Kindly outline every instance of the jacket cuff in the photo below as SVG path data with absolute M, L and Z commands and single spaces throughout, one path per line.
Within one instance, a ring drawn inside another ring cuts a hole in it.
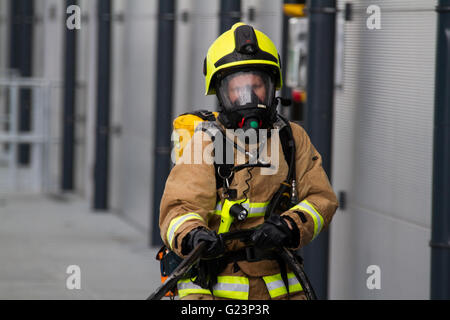
M 296 248 L 299 246 L 301 237 L 300 231 L 298 227 L 296 222 L 288 215 L 285 215 L 281 217 L 289 223 L 292 228 L 291 231 L 291 237 L 289 245 L 289 248 Z
M 165 237 L 165 242 L 170 249 L 174 251 L 177 255 L 182 256 L 181 251 L 181 246 L 183 238 L 192 230 L 198 227 L 206 227 L 206 224 L 202 217 L 199 214 L 191 212 L 172 219 L 167 230 Z
M 323 228 L 324 226 L 324 220 L 322 216 L 312 204 L 306 200 L 304 200 L 281 215 L 286 215 L 293 219 L 299 229 L 300 233 L 300 240 L 298 249 L 304 246 L 316 238 Z

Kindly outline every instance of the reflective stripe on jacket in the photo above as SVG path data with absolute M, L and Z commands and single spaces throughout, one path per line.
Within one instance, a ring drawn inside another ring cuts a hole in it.
M 240 300 L 248 300 L 249 292 L 249 281 L 247 277 L 235 276 L 219 276 L 217 283 L 213 287 L 213 295 L 216 297 Z M 288 294 L 280 273 L 277 274 L 263 277 L 266 286 L 271 298 L 276 298 Z M 177 288 L 179 297 L 183 298 L 190 294 L 204 294 L 211 295 L 211 291 L 203 288 L 195 284 L 189 279 L 185 279 L 178 281 Z M 289 294 L 303 291 L 302 287 L 295 276 L 293 272 L 288 273 Z
M 182 258 L 181 245 L 184 237 L 195 228 L 203 227 L 218 231 L 221 220 L 220 212 L 225 199 L 221 189 L 217 190 L 214 162 L 184 163 L 184 159 L 195 159 L 196 147 L 201 151 L 210 149 L 212 142 L 209 136 L 198 131 L 194 135 L 184 149 L 183 155 L 180 160 L 172 169 L 167 180 L 160 208 L 160 221 L 161 237 L 166 245 Z M 306 245 L 328 226 L 337 208 L 337 198 L 322 167 L 321 156 L 311 143 L 307 134 L 299 125 L 291 123 L 296 149 L 296 183 L 299 203 L 281 215 L 288 215 L 296 224 L 300 232 L 299 248 Z M 270 201 L 286 177 L 288 170 L 281 144 L 272 144 L 272 136 L 267 139 L 264 147 L 268 151 L 260 153 L 270 158 L 277 151 L 272 148 L 278 148 L 278 161 L 271 161 L 275 168 L 271 174 L 267 174 L 262 170 L 267 168 L 248 168 L 235 172 L 229 187 L 236 192 L 235 202 L 240 203 L 246 199 L 242 204 L 249 212 L 247 219 L 240 221 L 234 220 L 229 231 L 253 228 L 264 222 L 264 214 Z M 260 277 L 272 275 L 280 272 L 278 263 L 272 259 L 254 262 L 238 261 L 237 265 L 244 274 L 253 277 Z M 227 251 L 237 251 L 245 245 L 238 241 L 227 242 Z M 232 268 L 228 266 L 220 276 L 233 276 Z M 242 164 L 237 162 L 239 151 L 235 149 L 235 165 Z
M 249 288 L 249 281 L 247 277 L 231 276 L 218 276 L 217 282 L 213 287 L 213 296 L 231 299 L 244 300 L 248 300 Z M 178 281 L 177 287 L 180 299 L 190 294 L 207 294 L 211 295 L 211 291 L 207 289 L 204 289 L 199 286 L 195 284 L 189 279 L 185 279 Z
M 264 276 L 263 279 L 266 284 L 268 290 L 271 298 L 275 298 L 287 294 L 286 287 L 282 279 L 281 273 L 270 276 Z M 287 274 L 289 289 L 289 293 L 293 293 L 303 291 L 303 289 L 301 285 L 297 279 L 294 273 L 291 272 Z

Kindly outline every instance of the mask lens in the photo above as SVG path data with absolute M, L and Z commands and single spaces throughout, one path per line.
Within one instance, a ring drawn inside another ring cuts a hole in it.
M 226 76 L 220 81 L 220 85 L 216 90 L 221 103 L 226 110 L 231 111 L 235 108 L 245 106 L 249 104 L 262 104 L 268 106 L 270 106 L 273 100 L 275 91 L 274 88 L 274 84 L 271 78 L 267 73 L 260 71 L 239 71 Z

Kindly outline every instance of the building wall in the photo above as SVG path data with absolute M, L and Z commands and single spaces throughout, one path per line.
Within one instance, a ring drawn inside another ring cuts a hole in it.
M 0 78 L 6 77 L 7 71 L 9 54 L 8 56 L 9 30 L 8 16 L 9 14 L 9 2 L 5 1 L 0 1 Z M 5 116 L 7 112 L 7 102 L 8 92 L 4 89 L 0 89 L 0 132 L 3 132 L 6 128 L 6 121 Z M 8 150 L 3 142 L 0 146 L 0 176 L 5 176 L 6 174 L 8 157 Z M 4 190 L 8 188 L 9 184 L 8 179 L 0 179 L 0 194 Z
M 91 154 L 87 148 L 91 145 L 92 137 L 95 132 L 88 130 L 88 124 L 93 123 L 93 113 L 89 112 L 93 106 L 93 102 L 90 98 L 93 94 L 93 88 L 89 86 L 95 84 L 95 77 L 96 72 L 95 67 L 96 60 L 91 60 L 95 57 L 96 23 L 95 17 L 96 13 L 96 8 L 95 1 L 83 0 L 79 0 L 78 4 L 81 10 L 81 29 L 76 31 L 76 76 L 75 119 L 76 123 L 75 138 L 75 155 L 74 166 L 75 174 L 74 178 L 75 190 L 80 195 L 90 199 L 91 186 L 92 168 L 87 164 L 90 163 L 88 156 Z
M 44 98 L 41 89 L 32 89 L 32 102 L 30 112 L 31 130 L 37 125 L 39 111 L 35 113 L 38 108 L 43 106 L 38 104 L 41 98 L 49 99 L 49 123 L 51 138 L 48 151 L 50 155 L 48 165 L 49 171 L 47 175 L 46 168 L 37 168 L 43 159 L 37 160 L 38 148 L 34 146 L 30 147 L 31 157 L 30 166 L 25 166 L 21 168 L 16 182 L 19 189 L 28 192 L 40 191 L 42 186 L 38 185 L 42 176 L 47 191 L 54 192 L 59 189 L 60 179 L 59 161 L 60 153 L 60 134 L 62 93 L 61 86 L 63 50 L 63 17 L 64 13 L 63 2 L 56 0 L 34 0 L 33 5 L 33 20 L 31 60 L 32 68 L 31 77 L 40 80 L 41 85 L 47 85 L 46 93 Z M 10 54 L 10 32 L 9 28 L 11 21 L 10 10 L 9 6 L 11 2 L 7 0 L 0 0 L 0 77 L 7 79 L 11 71 L 9 66 Z M 0 94 L 0 99 L 4 98 L 8 91 L 4 88 Z M 5 103 L 0 108 L 6 107 L 6 99 L 1 102 Z M 21 54 L 16 51 L 16 55 Z
M 155 108 L 154 103 L 154 81 L 156 66 L 155 56 L 156 52 L 157 1 L 125 1 L 123 9 L 124 14 L 123 29 L 124 35 L 122 44 L 122 58 L 114 61 L 120 61 L 123 65 L 122 69 L 112 66 L 114 79 L 122 78 L 122 107 L 120 118 L 121 131 L 120 142 L 120 154 L 114 153 L 117 157 L 111 158 L 112 162 L 118 162 L 118 172 L 110 172 L 111 180 L 118 179 L 118 200 L 110 199 L 117 205 L 117 209 L 129 220 L 138 226 L 147 230 L 149 223 L 153 160 L 153 135 L 154 121 L 153 116 Z
M 9 1 L 0 1 L 0 78 L 5 77 L 7 73 L 9 53 L 9 24 L 8 20 L 9 12 Z M 2 88 L 0 91 L 0 113 L 3 117 L 6 113 L 6 108 L 7 98 L 8 92 Z M 4 167 L 3 161 L 7 162 L 6 161 L 7 154 L 6 149 L 3 144 L 0 147 L 0 160 L 2 163 L 0 167 Z M 0 125 L 1 127 L 0 131 L 3 131 L 6 119 L 0 119 Z M 6 184 L 5 182 L 0 182 L 0 189 L 4 188 Z
M 9 14 L 9 2 L 2 0 L 0 3 L 0 47 L 3 50 L 0 50 L 0 76 L 3 76 L 6 68 L 7 68 L 9 55 L 8 56 L 9 30 L 9 24 L 8 20 Z
M 157 19 L 158 1 L 136 0 L 132 1 L 112 0 L 113 12 L 111 26 L 112 43 L 111 52 L 111 121 L 109 183 L 109 204 L 112 211 L 118 212 L 138 227 L 147 230 L 151 227 L 149 218 L 152 213 L 153 156 L 155 119 L 154 114 L 155 108 Z M 176 41 L 174 85 L 174 117 L 181 113 L 200 108 L 216 109 L 216 99 L 212 96 L 204 97 L 203 59 L 209 46 L 219 34 L 219 1 L 179 0 L 176 6 Z M 81 29 L 77 31 L 77 63 L 75 169 L 75 192 L 85 197 L 91 205 L 93 199 L 95 130 L 97 101 L 97 1 L 79 0 L 82 15 Z M 36 0 L 34 4 L 36 19 L 33 32 L 33 75 L 52 82 L 50 105 L 52 143 L 50 150 L 50 174 L 51 192 L 58 192 L 61 177 L 60 173 L 63 96 L 65 22 L 67 18 L 65 2 L 57 0 Z M 263 30 L 279 45 L 281 37 L 281 1 L 258 1 L 244 0 L 242 4 L 243 20 Z M 7 46 L 9 36 L 7 19 L 0 22 L 0 40 Z M 2 50 L 0 57 L 0 67 L 7 67 L 8 51 Z M 7 7 L 8 1 L 0 0 L 0 8 L 3 15 L 8 16 Z M 255 8 L 255 20 L 248 21 L 248 7 Z M 181 19 L 184 12 L 188 12 L 188 20 Z
M 332 223 L 330 243 L 330 281 L 329 294 L 332 299 L 352 298 L 357 299 L 429 299 L 430 257 L 429 241 L 431 236 L 431 199 L 435 54 L 436 24 L 435 1 L 368 1 L 353 1 L 353 20 L 345 23 L 344 39 L 343 84 L 335 93 L 335 109 L 332 180 L 335 191 L 345 191 L 347 195 L 347 208 L 338 210 Z M 374 4 L 381 8 L 381 30 L 369 30 L 366 26 L 368 15 L 365 8 Z M 369 265 L 378 265 L 381 270 L 381 290 L 367 290 L 366 281 L 369 276 L 366 272 Z M 338 4 L 343 7 L 344 0 Z
M 121 170 L 121 166 L 124 159 L 122 147 L 122 121 L 123 113 L 131 111 L 123 99 L 124 93 L 123 89 L 125 85 L 123 76 L 126 69 L 124 63 L 124 53 L 127 48 L 124 45 L 125 28 L 124 13 L 126 2 L 125 0 L 115 0 L 113 3 L 113 17 L 111 28 L 112 39 L 111 50 L 111 68 L 112 72 L 111 83 L 111 112 L 110 159 L 111 159 L 109 171 L 110 181 L 110 209 L 120 212 L 121 208 L 122 176 L 119 174 Z
M 178 1 L 177 15 L 180 19 L 182 12 L 187 12 L 189 17 L 187 22 L 182 22 L 179 18 L 176 28 L 175 82 L 174 103 L 174 116 L 184 112 L 200 109 L 206 109 L 215 110 L 215 99 L 211 96 L 204 96 L 204 87 L 203 62 L 210 44 L 214 41 L 218 34 L 219 26 L 218 11 L 219 13 L 219 1 L 197 0 Z
M 61 183 L 61 149 L 62 135 L 63 95 L 64 60 L 65 14 L 65 2 L 57 0 L 35 0 L 34 4 L 35 16 L 36 16 L 33 33 L 33 77 L 43 79 L 49 84 L 49 123 L 51 139 L 49 148 L 50 156 L 49 175 L 48 187 L 50 192 L 56 192 L 60 189 Z

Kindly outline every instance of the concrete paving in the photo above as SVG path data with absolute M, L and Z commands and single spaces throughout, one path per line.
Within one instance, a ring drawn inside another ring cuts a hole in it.
M 30 195 L 0 196 L 0 299 L 144 299 L 160 284 L 159 264 L 154 258 L 158 248 L 149 248 L 147 235 L 128 224 L 117 215 L 110 213 L 92 212 L 85 200 L 75 196 L 54 197 Z M 72 265 L 80 266 L 80 289 L 68 289 L 66 282 L 73 283 L 75 273 L 67 273 L 67 268 Z

